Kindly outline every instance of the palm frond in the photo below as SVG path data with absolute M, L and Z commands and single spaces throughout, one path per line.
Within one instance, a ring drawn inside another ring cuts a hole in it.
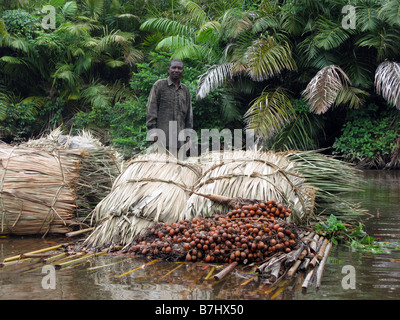
M 207 15 L 200 5 L 199 5 L 193 1 L 187 0 L 180 0 L 180 3 L 184 6 L 188 13 L 189 14 L 191 23 L 192 23 L 198 27 L 201 27 L 208 19 Z
M 359 171 L 345 162 L 332 157 L 323 155 L 316 150 L 311 151 L 289 152 L 286 157 L 291 161 L 295 163 L 295 169 L 305 180 L 305 182 L 316 188 L 317 192 L 315 198 L 315 208 L 316 214 L 323 214 L 328 216 L 332 214 L 341 219 L 346 220 L 350 220 L 355 218 L 360 215 L 365 214 L 366 210 L 362 209 L 359 203 L 355 203 L 346 199 L 350 193 L 359 192 L 363 192 L 362 184 L 363 182 Z
M 222 95 L 222 97 L 221 112 L 224 119 L 228 122 L 235 120 L 240 119 L 241 115 L 240 110 L 240 103 L 231 90 L 227 89 Z
M 196 97 L 201 99 L 207 96 L 207 95 L 212 89 L 216 88 L 224 83 L 228 79 L 232 79 L 233 75 L 233 63 L 223 63 L 223 64 L 211 66 L 204 74 L 200 76 Z
M 67 1 L 63 6 L 60 11 L 61 12 L 61 16 L 65 19 L 71 19 L 76 15 L 78 7 L 76 2 L 74 1 Z
M 335 102 L 336 105 L 342 104 L 346 105 L 350 108 L 358 108 L 365 103 L 365 99 L 369 94 L 365 91 L 355 87 L 351 86 L 343 85 L 338 91 Z
M 167 35 L 184 35 L 188 36 L 192 34 L 192 30 L 189 25 L 182 23 L 178 21 L 165 18 L 153 18 L 146 21 L 141 25 L 140 29 L 144 31 L 156 32 L 160 32 Z
M 362 36 L 356 41 L 356 45 L 362 47 L 375 48 L 377 51 L 377 60 L 381 62 L 382 61 L 391 55 L 396 56 L 398 52 L 398 44 L 400 40 L 400 34 L 397 27 L 391 28 L 383 28 L 375 32 L 371 32 L 366 34 Z
M 90 29 L 91 31 L 90 25 L 89 25 L 85 23 L 78 23 L 66 22 L 61 25 L 54 31 L 56 34 L 60 34 L 64 32 L 65 32 L 71 35 L 71 36 L 79 38 L 80 37 L 88 37 L 90 34 Z
M 271 91 L 266 90 L 257 98 L 253 101 L 250 107 L 244 116 L 247 123 L 247 129 L 253 129 L 256 136 L 262 140 L 270 138 L 292 120 L 295 114 L 295 111 L 291 103 L 288 93 L 285 89 L 279 87 Z
M 170 36 L 165 38 L 159 42 L 156 48 L 156 50 L 164 49 L 168 49 L 174 51 L 181 47 L 194 44 L 194 43 L 191 38 L 179 35 L 173 35 L 175 36 Z
M 89 104 L 94 107 L 106 107 L 110 105 L 110 102 L 112 97 L 110 97 L 109 92 L 110 91 L 108 87 L 104 85 L 93 83 L 92 84 L 83 90 L 81 91 L 80 95 L 83 100 L 86 104 Z
M 249 15 L 251 15 L 250 11 L 248 12 L 244 12 L 236 8 L 232 8 L 225 11 L 221 18 L 221 25 L 225 31 L 225 35 L 229 38 L 236 38 L 241 32 L 253 29 L 253 18 Z
M 109 31 L 105 28 L 103 29 L 104 35 L 103 37 L 99 39 L 98 46 L 99 51 L 104 51 L 107 46 L 119 45 L 122 46 L 129 44 L 128 39 L 121 35 L 120 34 L 118 30 L 114 31 Z
M 53 85 L 53 87 L 57 79 L 62 81 L 70 88 L 78 87 L 77 86 L 79 82 L 79 76 L 75 73 L 73 64 L 65 64 L 57 66 L 57 69 L 52 76 L 54 78 Z
M 104 3 L 103 0 L 83 0 L 82 4 L 91 17 L 95 18 L 96 19 L 100 16 L 103 10 Z
M 266 141 L 265 147 L 269 150 L 281 151 L 296 150 L 314 150 L 318 148 L 318 138 L 321 134 L 324 135 L 323 125 L 320 119 L 313 113 L 299 112 L 301 113 L 296 113 L 295 118 L 278 133 Z
M 295 62 L 291 55 L 291 51 L 289 45 L 286 43 L 281 44 L 276 41 L 274 37 L 269 37 L 266 39 L 254 40 L 252 44 L 248 49 L 246 53 L 246 58 L 248 66 L 248 73 L 253 80 L 258 81 L 265 80 L 275 75 L 280 73 L 283 69 L 294 70 L 296 66 Z
M 8 47 L 14 50 L 16 50 L 20 51 L 29 55 L 33 51 L 33 47 L 31 43 L 26 40 L 25 39 L 10 35 L 2 35 L 4 36 L 0 36 L 0 47 Z
M 110 67 L 111 68 L 115 68 L 122 67 L 124 64 L 124 62 L 118 59 L 116 59 L 109 57 L 111 58 L 105 59 L 105 61 L 106 65 Z
M 317 32 L 315 37 L 316 45 L 320 48 L 327 50 L 333 49 L 338 47 L 346 41 L 350 36 L 351 29 L 346 30 L 342 27 L 341 23 L 324 18 L 321 17 L 316 24 L 316 28 Z
M 378 67 L 375 74 L 375 81 L 374 85 L 378 94 L 382 95 L 383 98 L 389 102 L 394 104 L 398 110 L 400 107 L 400 63 L 389 61 L 383 61 Z
M 376 2 L 362 2 L 355 8 L 357 25 L 362 32 L 368 31 L 372 31 L 376 30 L 381 23 L 381 19 L 378 16 L 378 12 L 379 4 Z
M 312 79 L 309 83 L 304 91 L 302 92 L 305 96 L 305 98 L 308 102 L 310 110 L 318 114 L 324 113 L 332 106 L 336 99 L 337 95 L 339 91 L 343 86 L 343 80 L 345 84 L 350 83 L 350 80 L 341 68 L 335 65 L 331 65 L 324 68 L 319 71 Z
M 262 16 L 255 21 L 253 25 L 252 30 L 254 33 L 258 33 L 263 32 L 269 29 L 279 28 L 280 26 L 280 21 L 276 14 L 270 13 L 272 14 L 267 14 Z
M 172 54 L 171 58 L 176 59 L 180 59 L 182 60 L 187 58 L 192 59 L 199 59 L 197 60 L 202 61 L 206 62 L 213 58 L 214 53 L 213 53 L 212 49 L 206 47 L 201 45 L 194 44 L 192 43 L 193 44 L 188 44 L 185 46 L 180 47 Z
M 306 25 L 306 22 L 304 18 L 300 15 L 290 11 L 283 11 L 282 14 L 282 25 L 283 29 L 292 34 L 296 36 L 300 36 L 303 32 Z
M 399 26 L 400 24 L 400 1 L 398 0 L 392 0 L 388 1 L 384 1 L 379 11 L 379 17 L 385 20 L 390 24 Z
M 125 64 L 131 66 L 143 60 L 143 52 L 135 49 L 130 46 L 125 46 L 123 52 L 123 56 Z
M 204 43 L 212 41 L 217 39 L 218 35 L 222 34 L 222 27 L 220 23 L 220 22 L 213 20 L 212 21 L 208 21 L 203 24 L 199 29 L 196 35 L 196 41 L 200 43 Z

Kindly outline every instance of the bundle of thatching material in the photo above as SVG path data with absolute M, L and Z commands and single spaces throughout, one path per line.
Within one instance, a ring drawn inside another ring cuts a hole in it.
M 363 180 L 359 170 L 349 164 L 334 157 L 321 154 L 316 150 L 310 151 L 296 151 L 288 152 L 283 154 L 287 159 L 295 164 L 295 170 L 304 180 L 308 185 L 312 185 L 316 189 L 315 198 L 315 214 L 328 216 L 332 214 L 341 219 L 346 220 L 353 220 L 357 217 L 366 213 L 366 210 L 361 207 L 359 203 L 352 201 L 349 197 L 350 194 L 363 191 Z
M 158 154 L 150 154 L 136 157 L 130 162 L 125 170 L 116 180 L 109 195 L 98 204 L 92 214 L 92 220 L 99 222 L 97 227 L 85 242 L 87 246 L 103 246 L 108 243 L 129 244 L 137 236 L 158 222 L 174 222 L 178 220 L 182 209 L 189 196 L 189 192 L 201 174 L 201 168 L 197 165 L 192 163 L 179 161 L 175 158 Z
M 110 193 L 112 184 L 121 172 L 121 160 L 118 154 L 111 148 L 105 146 L 88 131 L 81 131 L 77 136 L 65 135 L 61 129 L 57 128 L 47 135 L 37 139 L 30 140 L 20 146 L 31 147 L 50 152 L 57 150 L 85 150 L 85 157 L 82 157 L 79 168 L 79 178 L 76 185 L 77 193 L 77 206 L 76 215 L 81 218 L 87 217 L 99 202 Z
M 0 234 L 17 234 L 22 235 L 56 233 L 67 233 L 74 217 L 76 206 L 76 183 L 79 178 L 79 163 L 84 155 L 82 151 L 59 151 L 47 152 L 31 148 L 12 147 L 2 143 L 0 147 L 0 158 L 1 162 L 0 173 Z
M 185 220 L 191 220 L 195 217 L 201 218 L 227 212 L 227 206 L 220 202 L 214 201 L 212 196 L 262 201 L 273 200 L 291 208 L 292 213 L 288 219 L 289 224 L 306 225 L 315 218 L 315 213 L 325 213 L 334 203 L 341 213 L 359 213 L 356 207 L 340 196 L 343 192 L 355 190 L 357 173 L 353 168 L 338 160 L 313 152 L 296 152 L 279 154 L 270 152 L 252 151 L 231 151 L 205 154 L 198 158 L 192 158 L 184 162 L 158 154 L 146 155 L 133 160 L 129 167 L 116 181 L 111 192 L 95 209 L 92 218 L 99 223 L 95 230 L 86 241 L 87 246 L 101 247 L 107 244 L 121 245 L 127 247 L 131 244 L 133 240 L 145 232 L 157 222 L 165 222 L 174 223 Z
M 231 151 L 233 152 L 210 153 L 203 155 L 200 159 L 203 169 L 203 174 L 199 181 L 194 188 L 195 193 L 189 198 L 181 214 L 181 219 L 191 219 L 196 216 L 206 216 L 213 215 L 213 212 L 223 210 L 220 204 L 197 194 L 196 193 L 218 195 L 234 198 L 244 198 L 262 200 L 273 200 L 283 203 L 293 209 L 290 222 L 305 223 L 310 219 L 313 213 L 315 189 L 305 182 L 304 178 L 295 171 L 295 163 L 288 160 L 285 156 L 271 152 L 267 153 L 256 151 Z

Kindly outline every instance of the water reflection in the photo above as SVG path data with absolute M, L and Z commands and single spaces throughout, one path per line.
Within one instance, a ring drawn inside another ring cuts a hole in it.
M 41 283 L 44 276 L 39 268 L 28 273 L 15 272 L 20 267 L 0 269 L 0 299 L 110 299 L 193 300 L 238 299 L 299 299 L 400 299 L 400 251 L 396 250 L 378 254 L 370 254 L 344 246 L 333 247 L 324 272 L 321 288 L 317 291 L 312 287 L 305 294 L 300 288 L 305 276 L 301 275 L 273 289 L 257 281 L 249 281 L 246 272 L 251 272 L 251 268 L 241 270 L 242 273 L 217 282 L 204 279 L 213 267 L 208 264 L 178 264 L 163 261 L 143 266 L 147 261 L 143 259 L 114 255 L 100 256 L 84 264 L 68 269 L 56 270 L 56 289 L 43 289 Z M 373 216 L 364 221 L 368 233 L 380 241 L 394 245 L 400 242 L 400 171 L 365 171 L 366 191 L 353 196 L 354 201 L 359 201 Z M 53 245 L 61 239 L 0 238 L 0 259 L 13 255 Z M 347 275 L 341 272 L 346 264 L 355 267 L 355 277 L 356 289 L 345 289 L 342 285 L 343 278 Z M 138 269 L 122 277 L 117 277 L 136 268 Z

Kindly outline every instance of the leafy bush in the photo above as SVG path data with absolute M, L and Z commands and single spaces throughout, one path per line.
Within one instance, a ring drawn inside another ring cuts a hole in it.
M 334 150 L 334 154 L 343 156 L 345 160 L 358 163 L 362 162 L 371 166 L 375 166 L 379 163 L 384 163 L 389 160 L 395 146 L 394 143 L 400 132 L 400 125 L 396 118 L 397 116 L 394 109 L 383 109 L 374 104 L 371 104 L 366 107 L 361 109 L 349 111 L 344 125 L 341 131 L 341 135 L 335 141 L 333 145 Z
M 38 132 L 42 124 L 37 118 L 38 111 L 36 103 L 11 103 L 6 106 L 6 115 L 5 119 L 1 121 L 1 125 L 0 126 L 2 139 L 17 142 L 30 138 L 33 134 Z
M 3 12 L 1 18 L 3 19 L 8 33 L 16 35 L 16 36 L 25 38 L 28 40 L 33 40 L 36 34 L 40 29 L 39 20 L 31 15 L 25 11 L 21 10 L 7 10 Z

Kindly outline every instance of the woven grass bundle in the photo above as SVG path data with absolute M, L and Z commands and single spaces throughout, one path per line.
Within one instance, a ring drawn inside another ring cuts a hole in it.
M 284 204 L 292 208 L 291 222 L 304 223 L 312 217 L 314 205 L 315 189 L 310 185 L 306 184 L 304 179 L 295 170 L 295 164 L 283 156 L 272 152 L 268 153 L 256 151 L 234 151 L 230 152 L 221 152 L 204 154 L 200 159 L 203 169 L 203 173 L 199 181 L 194 188 L 195 193 L 225 196 L 229 198 L 241 198 L 263 200 L 273 200 Z M 224 211 L 223 207 L 218 203 L 197 194 L 192 194 L 181 213 L 181 220 L 213 215 L 213 212 Z
M 76 215 L 80 218 L 86 218 L 100 201 L 110 193 L 112 185 L 121 172 L 122 161 L 117 153 L 111 148 L 105 146 L 88 131 L 82 131 L 76 136 L 65 135 L 60 128 L 57 128 L 45 136 L 26 142 L 21 146 L 36 148 L 44 151 L 51 152 L 58 150 L 85 150 L 85 156 L 81 158 L 79 169 L 79 178 L 76 184 L 77 199 L 76 200 Z
M 26 235 L 54 233 L 68 233 L 76 208 L 76 184 L 79 178 L 79 164 L 84 154 L 84 151 L 65 151 L 61 150 L 50 152 L 29 148 L 13 147 L 4 144 L 0 146 L 0 158 L 1 162 L 0 171 L 0 234 L 9 234 Z
M 201 174 L 201 169 L 198 165 L 187 162 L 180 162 L 173 158 L 166 155 L 154 154 L 137 156 L 128 165 L 124 172 L 115 180 L 110 194 L 97 205 L 91 216 L 93 220 L 100 223 L 84 243 L 88 246 L 97 247 L 112 243 L 125 244 L 131 243 L 135 237 L 139 235 L 151 226 L 158 222 L 177 222 L 181 212 L 189 196 L 189 192 Z

